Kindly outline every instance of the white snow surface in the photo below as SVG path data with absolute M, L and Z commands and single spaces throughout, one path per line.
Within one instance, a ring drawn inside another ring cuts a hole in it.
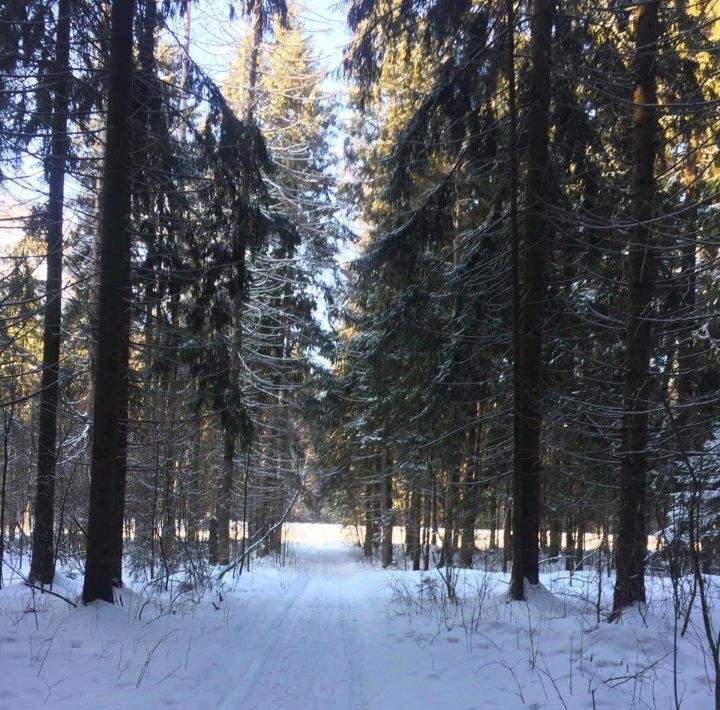
M 385 570 L 362 561 L 337 526 L 306 526 L 283 568 L 268 560 L 200 595 L 182 589 L 150 595 L 140 583 L 120 591 L 123 606 L 98 603 L 74 609 L 60 599 L 28 590 L 17 578 L 0 591 L 1 708 L 211 708 L 265 710 L 460 710 L 494 708 L 674 708 L 672 595 L 667 579 L 649 578 L 650 601 L 646 609 L 627 612 L 618 624 L 596 619 L 597 577 L 593 572 L 544 574 L 541 586 L 529 591 L 528 602 L 507 603 L 507 576 L 476 570 L 457 572 L 458 603 L 449 602 L 440 572 L 420 573 L 402 569 Z M 698 618 L 679 642 L 677 680 L 681 707 L 696 710 L 713 707 L 712 667 Z M 54 591 L 77 600 L 82 579 L 66 571 L 59 572 Z M 602 610 L 607 611 L 612 594 L 612 579 L 603 585 Z

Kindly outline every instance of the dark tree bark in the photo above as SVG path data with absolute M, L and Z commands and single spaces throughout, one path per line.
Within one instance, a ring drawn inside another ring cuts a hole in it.
M 196 553 L 199 539 L 198 530 L 200 515 L 199 503 L 200 481 L 200 474 L 202 458 L 202 426 L 199 422 L 194 424 L 192 436 L 192 450 L 189 477 L 185 493 L 186 501 L 186 539 Z
M 68 121 L 70 85 L 70 27 L 72 8 L 72 0 L 59 0 L 56 35 L 56 54 L 53 81 L 53 106 L 49 163 L 49 188 L 46 225 L 47 260 L 46 296 L 44 310 L 43 357 L 40 402 L 38 448 L 37 481 L 30 581 L 52 585 L 55 569 L 54 538 L 54 508 L 57 452 L 56 447 L 59 364 L 61 341 L 61 316 L 64 190 L 67 155 L 69 150 Z
M 412 567 L 414 571 L 420 571 L 422 546 L 421 543 L 421 513 L 423 501 L 421 493 L 416 486 L 411 495 L 411 501 L 413 536 L 414 545 L 411 551 Z
M 574 555 L 575 545 L 572 519 L 567 519 L 566 535 L 565 558 L 565 571 L 571 571 L 574 569 Z
M 489 549 L 493 550 L 497 548 L 498 511 L 497 483 L 493 482 L 490 490 L 489 531 Z
M 514 553 L 514 541 L 512 535 L 512 527 L 513 507 L 508 497 L 506 497 L 504 518 L 503 541 L 502 572 L 507 574 L 508 565 L 511 560 Z
M 224 433 L 223 472 L 223 476 L 220 499 L 218 501 L 216 513 L 218 529 L 218 565 L 228 565 L 230 561 L 230 522 L 233 498 L 234 478 L 234 461 L 237 433 L 230 429 Z M 262 526 L 259 531 L 263 531 Z
M 218 564 L 218 519 L 213 516 L 208 520 L 208 561 L 210 565 L 214 565 Z
M 98 337 L 90 496 L 86 566 L 83 591 L 84 604 L 100 599 L 113 603 L 113 582 L 116 552 L 118 496 L 124 489 L 124 458 L 127 452 L 123 446 L 128 384 L 129 312 L 131 303 L 130 262 L 130 119 L 131 101 L 133 0 L 113 0 L 111 12 L 110 69 L 106 142 L 102 194 L 100 279 L 98 313 Z
M 156 46 L 155 37 L 158 25 L 157 6 L 156 0 L 143 0 L 142 29 L 138 54 L 140 72 L 143 78 L 141 85 L 141 99 L 138 105 L 141 111 L 145 113 L 144 122 L 147 127 L 154 124 L 161 111 L 161 97 L 151 89 L 156 71 L 155 50 Z M 118 435 L 118 470 L 116 480 L 115 505 L 113 536 L 113 586 L 122 587 L 122 564 L 124 540 L 124 528 L 125 494 L 127 475 L 127 448 L 128 426 L 127 421 L 129 402 L 129 387 L 125 386 L 120 394 L 121 398 L 120 407 L 122 412 L 119 420 Z M 128 346 L 131 320 L 131 310 L 129 306 L 122 313 L 121 332 L 128 334 Z M 142 148 L 144 165 L 148 165 L 152 159 L 149 151 Z M 152 528 L 149 532 L 152 537 L 152 548 L 155 543 L 155 528 L 156 524 L 154 511 Z M 147 354 L 148 368 L 152 369 L 152 347 Z M 168 557 L 168 549 L 161 545 L 164 562 Z M 148 319 L 152 323 L 152 305 L 149 305 Z M 155 287 L 153 283 L 148 289 L 149 295 Z M 153 208 L 151 199 L 148 203 L 149 212 Z M 153 301 L 148 296 L 148 304 Z M 151 264 L 154 257 L 149 257 Z
M 190 118 L 186 115 L 188 106 L 190 57 L 191 23 L 191 15 L 192 5 L 189 0 L 182 0 L 181 5 L 181 10 L 183 17 L 183 40 L 182 47 L 183 51 L 181 59 L 181 86 L 182 92 L 180 100 L 179 110 L 181 117 L 181 121 L 179 129 L 179 137 L 181 146 L 185 144 L 187 135 L 187 122 Z
M 515 409 L 514 434 L 514 475 L 515 481 L 513 503 L 517 508 L 513 516 L 514 554 L 511 587 L 512 599 L 524 599 L 523 578 L 533 585 L 539 583 L 539 532 L 541 493 L 541 442 L 543 386 L 542 344 L 545 313 L 546 285 L 545 281 L 547 241 L 546 206 L 549 199 L 547 174 L 548 156 L 552 33 L 555 11 L 555 0 L 534 0 L 531 25 L 531 93 L 527 121 L 527 175 L 522 287 L 520 300 L 518 352 L 514 375 Z
M 257 99 L 258 66 L 260 45 L 261 45 L 266 14 L 263 2 L 256 2 L 252 12 L 252 37 L 248 61 L 247 94 L 245 100 L 244 120 L 248 125 L 254 122 Z
M 373 497 L 374 499 L 374 486 L 368 482 L 365 486 L 364 498 L 365 516 L 365 533 L 363 543 L 363 556 L 366 558 L 372 558 L 374 531 L 375 531 L 374 510 Z
M 460 562 L 464 567 L 472 568 L 475 549 L 475 525 L 478 511 L 481 446 L 481 427 L 479 423 L 483 414 L 482 403 L 478 402 L 473 413 L 476 419 L 476 423 L 473 429 L 472 436 L 471 452 L 466 466 L 463 484 L 462 515 L 462 541 L 460 551 Z
M 576 538 L 575 559 L 575 564 L 574 569 L 581 572 L 584 568 L 584 545 L 586 530 L 586 522 L 581 518 L 579 525 Z
M 439 515 L 438 508 L 437 479 L 434 470 L 431 470 L 431 488 L 432 492 L 431 509 L 431 519 L 432 529 L 430 539 L 430 543 L 432 547 L 436 547 L 439 534 Z
M 614 613 L 635 602 L 645 602 L 644 569 L 647 540 L 645 518 L 648 430 L 648 405 L 651 382 L 650 374 L 651 312 L 655 270 L 650 221 L 653 215 L 655 187 L 654 167 L 657 149 L 656 92 L 655 68 L 658 38 L 658 0 L 650 0 L 637 5 L 635 27 L 635 52 L 633 101 L 633 166 L 631 218 L 629 245 L 625 351 L 624 409 L 622 425 L 622 446 L 619 487 L 619 511 L 616 544 L 616 579 L 613 605 Z
M 91 451 L 92 437 L 92 427 L 94 416 L 96 355 L 97 346 L 98 311 L 101 240 L 102 190 L 102 175 L 98 174 L 95 179 L 96 196 L 94 206 L 97 220 L 93 235 L 93 240 L 90 261 L 91 272 L 88 281 L 88 326 L 87 345 L 88 361 L 86 408 L 86 418 L 88 430 L 87 450 Z M 104 128 L 100 133 L 99 144 L 104 147 L 106 137 Z M 103 111 L 104 107 L 99 110 Z
M 14 415 L 14 405 L 11 405 L 8 409 L 3 411 L 3 461 L 0 486 L 0 590 L 3 585 L 3 570 L 5 545 L 4 541 L 5 529 L 5 520 L 7 497 L 7 482 L 10 454 L 10 438 Z M 9 526 L 9 541 L 14 543 L 15 537 L 15 521 L 13 520 Z
M 458 497 L 457 493 L 459 485 L 459 473 L 457 465 L 453 465 L 448 475 L 443 503 L 443 519 L 444 531 L 440 556 L 438 563 L 439 567 L 449 566 L 453 565 L 455 553 L 456 521 L 456 502 Z
M 692 409 L 690 405 L 696 396 L 698 373 L 698 356 L 694 334 L 698 326 L 697 311 L 697 261 L 696 257 L 698 229 L 697 218 L 697 210 L 699 195 L 697 176 L 698 172 L 698 138 L 690 131 L 686 139 L 687 145 L 683 175 L 683 181 L 685 185 L 685 202 L 687 206 L 687 228 L 680 251 L 680 284 L 681 292 L 678 306 L 681 323 L 677 330 L 678 343 L 677 350 L 677 397 L 679 408 L 676 421 L 683 448 L 687 451 L 694 451 L 701 447 L 693 422 Z
M 124 539 L 125 497 L 127 474 L 128 409 L 129 405 L 129 388 L 127 380 L 128 372 L 130 319 L 131 315 L 129 302 L 122 315 L 121 332 L 127 338 L 123 344 L 124 352 L 123 356 L 125 364 L 125 382 L 119 393 L 119 418 L 117 424 L 117 455 L 112 536 L 112 583 L 114 587 L 122 587 L 122 570 Z
M 516 600 L 524 599 L 524 579 L 522 567 L 522 548 L 520 535 L 511 535 L 511 531 L 520 530 L 522 514 L 522 482 L 520 472 L 520 459 L 518 429 L 521 363 L 520 313 L 521 305 L 520 278 L 520 245 L 518 211 L 519 185 L 516 84 L 515 77 L 515 21 L 514 0 L 506 0 L 507 61 L 509 138 L 510 208 L 511 273 L 513 372 L 513 462 L 511 491 L 507 497 L 504 529 L 502 571 L 506 574 L 509 560 L 514 558 L 510 590 L 510 596 Z
M 549 557 L 556 558 L 559 556 L 561 547 L 561 520 L 555 516 L 550 521 L 550 537 L 548 553 Z
M 409 557 L 412 563 L 412 569 L 416 571 L 420 569 L 421 545 L 421 510 L 422 500 L 417 480 L 412 480 L 407 495 L 407 500 L 405 520 L 405 540 L 406 550 L 405 554 Z
M 423 500 L 423 506 L 422 549 L 422 567 L 424 571 L 428 571 L 430 562 L 430 537 L 432 526 L 432 484 L 429 479 L 424 491 Z
M 550 72 L 551 40 L 555 5 L 554 0 L 534 0 L 531 47 L 532 67 L 531 101 L 528 118 L 527 186 L 520 331 L 522 356 L 521 362 L 518 428 L 517 435 L 522 498 L 519 534 L 521 538 L 523 575 L 532 584 L 538 584 L 541 451 L 542 404 L 543 390 L 542 343 L 546 293 L 545 273 L 547 229 L 545 211 L 548 199 L 547 180 L 549 113 L 551 87 Z
M 381 514 L 382 526 L 381 562 L 383 567 L 387 567 L 391 565 L 393 561 L 393 551 L 392 538 L 394 522 L 392 479 L 389 469 L 389 459 L 387 447 L 383 446 L 381 451 L 379 465 L 380 469 L 382 516 Z

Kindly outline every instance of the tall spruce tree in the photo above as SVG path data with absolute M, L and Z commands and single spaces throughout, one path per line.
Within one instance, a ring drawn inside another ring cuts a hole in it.
M 627 296 L 625 335 L 625 355 L 626 359 L 621 460 L 619 486 L 620 490 L 616 557 L 617 571 L 613 607 L 616 612 L 632 603 L 645 601 L 644 572 L 647 541 L 645 519 L 648 461 L 649 395 L 652 381 L 650 370 L 651 328 L 656 259 L 652 223 L 655 200 L 655 163 L 657 154 L 656 79 L 657 48 L 659 39 L 658 3 L 651 1 L 638 6 L 635 12 L 635 51 L 632 102 L 632 199 L 628 249 Z
M 531 25 L 531 73 L 530 104 L 527 116 L 527 165 L 526 202 L 524 212 L 525 230 L 522 254 L 523 275 L 520 287 L 518 351 L 514 352 L 515 364 L 514 372 L 515 406 L 513 424 L 514 446 L 513 476 L 520 479 L 514 487 L 513 514 L 514 555 L 511 594 L 515 600 L 524 598 L 523 583 L 526 578 L 531 585 L 539 583 L 539 543 L 541 494 L 543 395 L 543 354 L 542 350 L 547 292 L 546 275 L 548 228 L 546 214 L 550 201 L 550 183 L 548 175 L 551 85 L 551 47 L 555 8 L 554 0 L 538 0 L 533 3 Z
M 62 0 L 57 7 L 55 51 L 55 60 L 52 73 L 53 78 L 50 153 L 48 160 L 48 198 L 46 232 L 47 244 L 47 272 L 44 314 L 43 356 L 38 441 L 38 463 L 35 508 L 35 521 L 30 579 L 45 584 L 52 584 L 55 570 L 54 506 L 57 454 L 56 445 L 61 335 L 63 242 L 65 173 L 70 143 L 68 129 L 68 122 L 71 86 L 70 49 L 72 0 Z
M 131 300 L 130 261 L 131 238 L 130 227 L 130 125 L 134 4 L 133 0 L 112 0 L 106 140 L 102 190 L 100 275 L 98 317 L 98 334 L 95 400 L 86 565 L 83 590 L 83 603 L 102 600 L 112 603 L 118 548 L 118 522 L 122 536 L 122 519 L 117 519 L 125 484 L 125 435 L 127 424 L 129 333 Z

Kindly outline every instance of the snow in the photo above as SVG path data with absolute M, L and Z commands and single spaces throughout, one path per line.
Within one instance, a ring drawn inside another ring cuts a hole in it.
M 0 687 L 0 707 L 107 708 L 251 708 L 255 710 L 346 710 L 512 708 L 673 708 L 673 596 L 668 581 L 656 576 L 648 580 L 651 601 L 645 609 L 628 612 L 619 623 L 596 622 L 597 578 L 593 572 L 544 574 L 541 586 L 530 591 L 528 603 L 507 603 L 507 576 L 478 570 L 452 572 L 459 603 L 448 601 L 446 583 L 437 570 L 425 574 L 404 570 L 385 570 L 361 561 L 339 526 L 292 527 L 293 549 L 284 568 L 267 561 L 201 595 L 182 588 L 149 597 L 141 585 L 121 591 L 123 605 L 95 604 L 74 609 L 59 598 L 34 593 L 15 579 L 0 591 L 0 655 L 5 681 Z M 713 708 L 712 666 L 698 618 L 679 642 L 677 679 L 682 708 Z M 55 592 L 76 599 L 82 581 L 59 574 Z M 602 607 L 606 611 L 611 599 L 612 582 L 604 579 Z

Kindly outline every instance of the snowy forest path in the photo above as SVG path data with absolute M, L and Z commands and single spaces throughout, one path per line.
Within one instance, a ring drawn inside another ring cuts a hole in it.
M 360 569 L 350 550 L 344 546 L 303 548 L 298 555 L 298 575 L 289 582 L 284 595 L 272 598 L 272 607 L 247 619 L 241 634 L 243 649 L 237 648 L 238 654 L 253 659 L 240 673 L 240 678 L 218 706 L 224 710 L 249 707 L 259 710 L 285 708 L 356 710 L 366 707 L 362 635 L 359 631 L 363 619 L 378 612 L 377 606 L 361 591 L 362 585 L 357 584 Z

